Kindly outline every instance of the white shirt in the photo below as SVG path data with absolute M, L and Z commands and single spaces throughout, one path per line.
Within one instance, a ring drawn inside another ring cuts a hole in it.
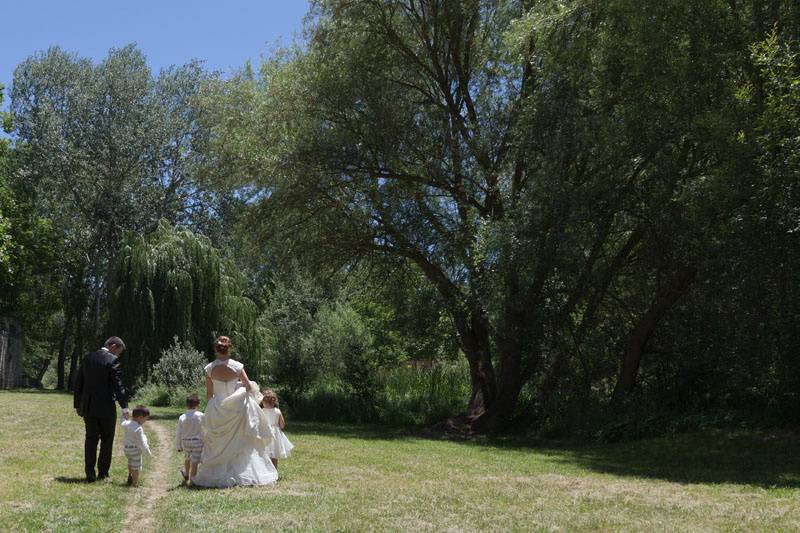
M 182 440 L 190 438 L 202 438 L 202 424 L 204 417 L 203 413 L 194 409 L 190 409 L 183 413 L 179 418 L 176 434 L 176 450 L 182 451 Z
M 145 455 L 152 456 L 152 454 L 149 447 L 147 438 L 143 431 L 142 426 L 136 421 L 132 419 L 128 420 L 123 420 L 121 424 L 124 430 L 124 447 L 136 447 Z

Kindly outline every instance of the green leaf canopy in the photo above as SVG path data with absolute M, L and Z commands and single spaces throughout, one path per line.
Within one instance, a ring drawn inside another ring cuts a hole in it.
M 224 334 L 232 337 L 239 351 L 237 356 L 257 372 L 263 365 L 261 336 L 257 327 L 258 310 L 253 302 L 242 294 L 243 281 L 206 238 L 184 229 L 174 228 L 163 221 L 154 233 L 147 236 L 134 236 L 122 249 L 113 266 L 109 329 L 113 334 L 121 336 L 129 348 L 122 360 L 126 383 L 131 384 L 147 378 L 151 368 L 157 363 L 163 350 L 172 344 L 174 338 L 189 342 L 210 356 L 212 343 L 215 335 Z

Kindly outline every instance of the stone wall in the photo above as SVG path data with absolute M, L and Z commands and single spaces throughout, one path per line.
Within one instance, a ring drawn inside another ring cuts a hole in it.
M 22 383 L 22 331 L 19 322 L 12 318 L 4 317 L 0 317 L 0 389 L 19 387 Z

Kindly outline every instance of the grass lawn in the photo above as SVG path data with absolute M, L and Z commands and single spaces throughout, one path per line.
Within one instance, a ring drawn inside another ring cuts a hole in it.
M 118 435 L 112 472 L 113 483 L 82 484 L 82 421 L 73 413 L 69 396 L 56 393 L 0 391 L 0 531 L 214 531 L 249 528 L 259 531 L 284 530 L 496 530 L 731 531 L 800 531 L 800 438 L 787 435 L 696 434 L 610 445 L 575 446 L 502 440 L 491 443 L 455 443 L 407 437 L 400 432 L 382 428 L 300 423 L 288 419 L 287 434 L 296 446 L 294 457 L 280 463 L 281 480 L 273 487 L 218 490 L 187 489 L 180 486 L 181 457 L 170 450 L 178 411 L 158 408 L 145 429 L 157 455 L 145 468 L 142 488 L 123 487 L 125 463 Z

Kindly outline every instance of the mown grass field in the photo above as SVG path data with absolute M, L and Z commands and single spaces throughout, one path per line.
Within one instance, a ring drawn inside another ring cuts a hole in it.
M 145 468 L 143 486 L 135 490 L 124 487 L 125 463 L 117 438 L 111 483 L 82 484 L 82 421 L 73 413 L 69 396 L 44 392 L 0 392 L 0 531 L 220 531 L 232 528 L 259 531 L 291 530 L 582 531 L 785 531 L 800 530 L 800 439 L 792 435 L 697 434 L 609 445 L 573 446 L 503 440 L 492 443 L 456 443 L 408 437 L 398 430 L 289 422 L 287 433 L 297 447 L 295 456 L 280 464 L 281 479 L 275 487 L 208 490 L 183 488 L 178 470 L 183 458 L 171 451 L 171 441 L 178 411 L 158 408 L 147 432 L 158 455 Z

